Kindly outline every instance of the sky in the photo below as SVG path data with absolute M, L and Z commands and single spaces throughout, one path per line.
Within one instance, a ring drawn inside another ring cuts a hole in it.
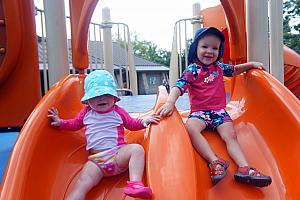
M 117 22 L 123 22 L 129 25 L 130 32 L 137 33 L 141 38 L 154 43 L 160 48 L 171 50 L 173 35 L 173 31 L 175 22 L 180 19 L 192 17 L 192 5 L 197 2 L 201 5 L 202 9 L 220 4 L 219 0 L 202 0 L 198 1 L 192 0 L 141 0 L 100 0 L 98 4 L 98 8 L 96 8 L 93 20 L 100 19 L 102 15 L 102 13 L 98 19 L 97 12 L 101 12 L 103 7 L 107 7 L 111 9 L 110 10 L 111 20 Z
M 92 18 L 92 22 L 101 23 L 102 19 L 102 9 L 106 7 L 110 8 L 111 22 L 121 22 L 129 25 L 130 32 L 138 35 L 139 39 L 152 42 L 158 46 L 158 48 L 165 49 L 170 51 L 172 46 L 173 31 L 175 22 L 180 19 L 192 17 L 192 5 L 195 3 L 200 3 L 202 9 L 220 4 L 220 0 L 176 0 L 178 1 L 170 0 L 99 0 L 98 4 L 95 10 Z M 36 6 L 41 9 L 43 8 L 43 0 L 34 0 Z M 68 1 L 65 0 L 66 15 L 69 15 L 69 10 Z

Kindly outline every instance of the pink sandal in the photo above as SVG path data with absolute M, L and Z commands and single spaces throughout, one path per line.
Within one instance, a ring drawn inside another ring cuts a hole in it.
M 147 199 L 152 197 L 152 192 L 151 188 L 147 187 L 145 187 L 143 183 L 140 181 L 129 181 L 127 182 L 127 186 L 124 190 L 124 193 L 129 196 L 131 197 L 138 198 Z
M 229 167 L 229 162 L 224 160 L 220 158 L 216 159 L 218 160 L 215 160 L 208 164 L 209 169 L 210 167 L 211 179 L 214 186 L 216 184 L 225 177 L 227 168 Z
M 271 177 L 269 176 L 264 175 L 258 171 L 254 168 L 249 166 L 243 166 L 245 167 L 240 167 L 239 166 L 238 171 L 234 176 L 235 180 L 239 182 L 248 184 L 253 185 L 259 187 L 264 187 L 270 185 L 272 181 Z

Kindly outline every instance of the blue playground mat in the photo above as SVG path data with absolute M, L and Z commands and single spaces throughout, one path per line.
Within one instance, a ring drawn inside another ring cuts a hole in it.
M 0 135 L 0 182 L 1 184 L 2 180 L 6 167 L 6 165 L 9 159 L 10 155 L 11 152 L 18 136 L 19 132 L 1 132 Z

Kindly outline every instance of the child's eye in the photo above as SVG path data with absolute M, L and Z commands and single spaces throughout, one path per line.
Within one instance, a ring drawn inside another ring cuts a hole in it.
M 218 48 L 216 47 L 214 48 L 212 49 L 214 50 L 218 50 Z
M 200 46 L 203 48 L 209 48 L 205 45 Z

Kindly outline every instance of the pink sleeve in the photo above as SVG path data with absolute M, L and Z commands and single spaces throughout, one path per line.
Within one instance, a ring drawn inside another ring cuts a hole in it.
M 75 131 L 79 130 L 84 127 L 83 120 L 83 119 L 85 115 L 90 109 L 89 107 L 85 107 L 80 111 L 74 119 L 70 119 L 66 120 L 61 119 L 60 123 L 60 127 L 58 128 L 65 130 L 70 130 Z
M 143 129 L 145 128 L 142 123 L 142 119 L 136 118 L 132 118 L 126 110 L 116 105 L 115 108 L 116 112 L 120 115 L 123 121 L 124 125 L 124 126 L 126 129 L 134 131 Z

